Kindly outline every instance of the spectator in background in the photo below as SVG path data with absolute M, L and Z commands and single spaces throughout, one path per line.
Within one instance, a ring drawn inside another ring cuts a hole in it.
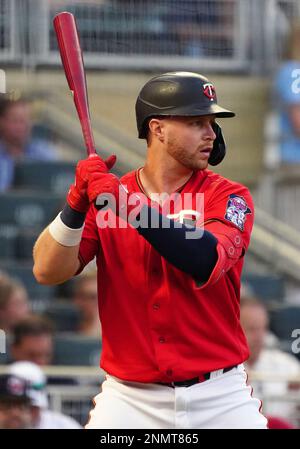
M 212 2 L 209 0 L 203 0 L 200 2 L 197 0 L 192 0 L 188 2 L 182 2 L 175 7 L 170 1 L 170 14 L 166 16 L 169 27 L 169 31 L 173 31 L 178 38 L 182 52 L 186 56 L 194 57 L 219 56 L 223 57 L 232 55 L 233 49 L 233 37 L 235 9 L 236 5 L 232 1 L 224 0 L 221 2 Z
M 10 333 L 13 327 L 21 320 L 29 315 L 30 311 L 30 307 L 26 290 L 22 283 L 16 280 L 11 278 L 7 275 L 0 272 L 0 328 L 6 332 Z
M 253 388 L 254 396 L 263 399 L 268 396 L 274 395 L 283 397 L 288 393 L 290 386 L 287 381 L 276 381 L 268 380 L 268 376 L 272 377 L 277 376 L 300 376 L 300 365 L 297 359 L 291 355 L 276 348 L 266 348 L 265 344 L 269 321 L 267 311 L 262 303 L 254 298 L 241 298 L 241 323 L 247 339 L 250 351 L 250 356 L 245 365 L 246 370 L 250 373 L 250 383 Z M 295 403 L 280 400 L 276 401 L 271 401 L 265 400 L 263 403 L 263 413 L 266 415 L 283 419 L 295 425 L 299 425 L 297 421 L 299 412 Z M 266 380 L 251 380 L 251 372 L 257 372 L 265 376 Z
M 32 138 L 31 134 L 32 130 L 31 110 L 29 102 L 24 99 L 12 100 L 5 98 L 1 98 L 0 101 L 0 191 L 4 191 L 8 189 L 12 186 L 14 177 L 14 167 L 16 162 L 26 160 L 51 160 L 56 159 L 56 154 L 54 149 L 48 142 L 38 139 Z
M 27 383 L 23 379 L 14 375 L 4 374 L 0 376 L 0 429 L 26 429 L 31 428 L 32 425 L 30 409 L 30 399 L 28 394 Z
M 41 366 L 49 365 L 52 363 L 53 353 L 53 336 L 54 330 L 51 322 L 45 318 L 37 315 L 31 315 L 21 321 L 13 328 L 12 335 L 12 340 L 10 350 L 10 356 L 13 361 L 29 361 Z
M 85 336 L 101 338 L 101 328 L 99 320 L 97 288 L 97 271 L 92 271 L 83 274 L 75 279 L 73 299 L 74 303 L 77 307 L 80 313 L 78 332 Z
M 280 163 L 285 163 L 289 164 L 300 163 L 300 21 L 292 25 L 286 60 L 281 66 L 276 76 L 274 84 L 275 98 L 276 103 L 275 107 L 276 113 L 270 115 L 266 125 L 266 135 L 270 150 L 273 153 L 268 156 L 273 166 Z M 277 137 L 277 143 L 272 143 L 275 134 Z
M 55 412 L 49 409 L 47 393 L 47 382 L 46 377 L 39 366 L 30 362 L 16 362 L 11 365 L 9 370 L 10 374 L 20 377 L 28 383 L 28 395 L 30 399 L 30 408 L 32 420 L 32 427 L 35 429 L 77 429 L 82 428 L 77 421 L 70 417 L 61 413 Z
M 26 361 L 34 363 L 40 366 L 52 365 L 54 354 L 54 325 L 48 318 L 33 314 L 21 321 L 14 327 L 12 334 L 12 341 L 10 347 L 10 356 L 9 363 L 20 361 Z M 71 377 L 55 376 L 51 376 L 48 382 L 50 384 L 77 384 L 77 380 Z

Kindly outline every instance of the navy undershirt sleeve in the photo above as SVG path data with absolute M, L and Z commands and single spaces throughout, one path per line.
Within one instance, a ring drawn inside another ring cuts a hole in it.
M 184 225 L 167 218 L 154 209 L 144 205 L 139 216 L 145 215 L 145 208 L 148 215 L 148 226 L 140 225 L 137 230 L 166 260 L 177 268 L 189 274 L 201 282 L 206 282 L 209 278 L 216 264 L 218 258 L 217 251 L 217 240 L 212 233 L 204 230 L 201 238 L 193 239 L 187 238 L 187 235 L 193 233 L 197 228 Z M 151 227 L 151 220 L 152 220 L 159 225 L 155 227 Z
M 146 224 L 144 227 L 141 219 L 137 230 L 156 250 L 160 254 L 170 263 L 184 272 L 189 274 L 201 282 L 206 282 L 209 278 L 217 262 L 217 240 L 209 231 L 203 231 L 201 238 L 193 239 L 186 238 L 192 235 L 197 228 L 184 225 L 167 218 L 154 209 L 144 205 L 140 215 L 147 217 Z M 85 214 L 75 211 L 67 203 L 61 214 L 62 221 L 68 226 L 75 229 L 82 226 L 85 218 Z M 156 227 L 151 227 L 152 222 L 156 223 Z
M 68 203 L 66 203 L 61 213 L 61 219 L 65 225 L 73 229 L 78 229 L 82 227 L 84 223 L 86 214 L 84 213 L 79 212 L 70 207 Z

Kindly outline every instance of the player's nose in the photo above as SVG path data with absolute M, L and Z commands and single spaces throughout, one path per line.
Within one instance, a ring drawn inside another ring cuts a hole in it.
M 216 138 L 216 134 L 213 128 L 213 124 L 209 123 L 208 122 L 205 128 L 205 138 L 208 140 L 212 140 L 213 142 Z

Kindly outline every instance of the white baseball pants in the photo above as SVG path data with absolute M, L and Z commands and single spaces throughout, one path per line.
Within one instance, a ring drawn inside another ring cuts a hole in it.
M 267 429 L 267 420 L 260 412 L 261 402 L 251 396 L 252 388 L 246 384 L 247 376 L 242 364 L 230 371 L 222 374 L 218 371 L 212 373 L 209 380 L 187 387 L 178 387 L 172 388 L 162 385 L 123 381 L 108 374 L 102 385 L 102 391 L 94 399 L 95 408 L 90 412 L 90 418 L 85 429 L 228 429 Z

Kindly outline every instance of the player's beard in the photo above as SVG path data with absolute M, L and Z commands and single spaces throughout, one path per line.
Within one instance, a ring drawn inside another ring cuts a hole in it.
M 185 145 L 180 144 L 177 139 L 173 136 L 169 136 L 167 143 L 167 151 L 174 159 L 180 163 L 185 167 L 194 171 L 206 169 L 208 165 L 208 159 L 202 159 L 198 156 L 200 156 L 199 148 L 192 150 Z

